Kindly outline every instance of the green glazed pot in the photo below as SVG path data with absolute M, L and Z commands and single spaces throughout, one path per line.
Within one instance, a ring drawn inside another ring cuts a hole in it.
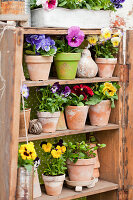
M 78 65 L 78 63 L 81 57 L 81 53 L 58 53 L 54 59 L 54 61 L 56 69 L 58 79 L 68 80 L 72 80 L 75 79 Z

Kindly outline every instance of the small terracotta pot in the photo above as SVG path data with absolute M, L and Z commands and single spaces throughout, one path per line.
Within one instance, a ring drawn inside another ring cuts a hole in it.
M 16 200 L 23 200 L 21 199 L 33 200 L 33 183 L 34 175 L 34 171 L 33 167 L 31 171 L 29 171 L 25 168 L 24 167 L 20 167 L 19 169 L 18 167 L 17 180 L 17 185 L 16 196 Z
M 91 125 L 96 126 L 94 125 L 99 126 L 104 126 L 108 124 L 109 119 L 111 111 L 111 104 L 110 100 L 104 100 L 102 101 L 98 104 L 90 106 L 89 111 L 89 116 Z
M 19 134 L 20 137 L 25 137 L 26 136 L 25 127 L 24 115 L 24 111 L 22 111 L 24 110 L 20 111 L 20 119 Z M 30 115 L 31 109 L 25 109 L 25 114 L 26 122 L 26 126 L 27 132 L 28 132 L 30 117 Z
M 117 63 L 117 58 L 96 58 L 95 60 L 98 66 L 98 71 L 99 77 L 103 78 L 107 78 L 112 77 L 115 67 L 115 66 Z
M 67 106 L 65 110 L 67 125 L 69 129 L 74 130 L 83 130 L 85 128 L 85 124 L 86 120 L 89 107 L 90 106 Z
M 43 132 L 47 132 L 45 133 L 51 132 L 55 132 L 56 130 L 57 125 L 60 114 L 60 112 L 56 112 L 52 113 L 48 112 L 37 112 L 37 114 L 38 118 L 42 125 Z
M 62 111 L 61 110 L 60 115 L 57 125 L 56 130 L 66 130 L 67 129 L 65 119 L 64 112 Z
M 34 81 L 44 80 L 48 80 L 50 70 L 51 66 L 51 64 L 53 61 L 53 56 L 25 56 L 25 61 L 27 64 L 29 75 L 31 80 Z
M 90 158 L 92 159 L 77 159 L 79 160 L 75 163 L 74 163 L 69 160 L 67 160 L 67 165 L 69 177 L 70 181 L 86 181 L 90 180 L 93 175 L 93 172 L 96 159 L 94 158 Z
M 56 196 L 61 194 L 62 189 L 64 180 L 65 180 L 65 173 L 64 175 L 56 176 L 46 176 L 42 174 L 42 176 L 44 183 L 46 191 L 47 194 L 51 196 Z

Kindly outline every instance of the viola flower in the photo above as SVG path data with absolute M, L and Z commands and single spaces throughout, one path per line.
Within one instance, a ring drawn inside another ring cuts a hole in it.
M 61 96 L 66 97 L 70 95 L 71 91 L 70 87 L 68 86 L 66 86 L 64 91 L 61 92 Z
M 101 36 L 100 34 L 99 39 L 98 43 L 100 44 L 103 44 L 104 46 L 105 40 L 105 39 L 102 34 Z
M 83 101 L 84 100 L 88 99 L 87 98 L 87 95 L 91 96 L 95 95 L 94 94 L 91 88 L 85 85 L 81 85 L 83 84 L 79 85 L 80 86 L 77 85 L 72 88 L 72 93 L 76 94 L 78 96 L 83 95 L 84 97 Z
M 60 86 L 59 82 L 55 82 L 57 83 L 54 83 L 50 90 L 53 92 L 51 93 L 55 93 L 58 92 L 61 86 Z
M 35 160 L 35 159 L 37 156 L 37 154 L 36 154 L 33 142 L 29 142 L 28 144 L 22 144 L 19 150 L 19 154 L 20 153 L 23 160 L 27 160 L 25 159 L 30 160 Z
M 23 96 L 24 97 L 27 99 L 29 95 L 29 90 L 25 84 L 24 84 L 21 89 L 21 93 Z
M 51 152 L 51 153 L 54 159 L 55 158 L 60 158 L 62 153 L 61 150 L 57 150 L 53 149 Z
M 124 0 L 110 0 L 114 5 L 116 8 L 122 8 L 121 2 L 122 3 L 124 3 L 126 1 Z
M 87 41 L 88 39 L 89 44 L 93 46 L 94 44 L 95 46 L 98 40 L 98 36 L 96 35 L 91 35 L 87 37 Z
M 45 152 L 50 152 L 52 147 L 52 144 L 50 143 L 46 143 L 48 144 L 44 144 L 43 143 L 42 148 Z
M 111 38 L 111 41 L 113 45 L 113 47 L 118 47 L 120 43 L 120 39 L 121 40 L 119 37 L 115 37 Z
M 80 30 L 80 27 L 76 26 L 73 26 L 69 28 L 68 31 L 68 36 L 67 34 L 66 38 L 68 41 L 68 45 L 72 47 L 77 47 L 81 45 L 81 44 L 84 40 L 85 35 L 84 35 L 83 31 Z
M 120 30 L 117 31 L 117 32 L 112 35 L 112 37 L 119 37 L 121 39 L 123 35 L 122 31 Z
M 103 39 L 104 37 L 106 41 L 107 40 L 111 39 L 112 30 L 109 28 L 104 28 L 102 29 L 101 30 L 101 34 L 103 37 Z
M 63 145 L 63 140 L 61 138 L 58 143 L 54 144 L 55 149 L 58 145 L 59 146 L 62 147 Z
M 104 82 L 104 87 L 102 91 L 105 96 L 106 94 L 106 93 L 110 96 L 114 96 L 114 94 L 115 94 L 117 90 L 112 84 L 113 83 L 110 83 L 106 82 L 105 84 Z
M 51 10 L 56 8 L 58 3 L 57 0 L 43 0 L 43 1 L 42 5 L 45 10 Z
M 34 161 L 34 167 L 37 168 L 38 168 L 39 164 L 40 166 L 40 161 L 39 157 L 36 157 Z
M 32 35 L 30 36 L 31 44 L 36 46 L 36 50 L 39 50 L 40 49 L 42 45 L 42 41 L 45 39 L 45 35 L 44 34 L 42 35 Z

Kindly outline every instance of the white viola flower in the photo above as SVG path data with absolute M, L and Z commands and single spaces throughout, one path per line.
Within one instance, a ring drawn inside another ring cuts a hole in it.
M 112 30 L 109 28 L 102 28 L 101 30 L 101 34 L 105 39 L 106 40 L 112 39 L 111 38 Z
M 43 4 L 43 0 L 37 0 L 36 3 L 37 7 L 38 6 Z
M 120 40 L 122 40 L 118 37 L 113 37 L 111 40 L 111 41 L 113 45 L 113 47 L 118 47 L 120 43 Z

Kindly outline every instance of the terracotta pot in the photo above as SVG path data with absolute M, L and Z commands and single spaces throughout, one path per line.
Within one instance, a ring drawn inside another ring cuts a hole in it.
M 34 81 L 44 80 L 48 80 L 50 70 L 51 66 L 51 64 L 53 61 L 53 56 L 25 56 L 25 61 L 27 64 L 29 75 L 31 80 Z
M 109 119 L 111 111 L 111 104 L 110 100 L 104 100 L 102 101 L 98 104 L 91 106 L 90 105 L 89 112 L 89 116 L 91 125 L 96 126 L 94 125 L 99 126 L 104 126 L 108 124 Z
M 24 110 L 20 111 L 20 119 L 19 134 L 20 137 L 25 137 L 26 136 L 25 127 L 24 115 L 24 111 L 22 111 Z M 25 111 L 26 125 L 27 132 L 28 132 L 30 117 L 30 115 L 31 109 L 26 109 Z
M 96 58 L 95 60 L 98 66 L 98 71 L 99 77 L 106 78 L 112 77 L 115 67 L 115 66 L 117 63 L 117 58 Z
M 67 160 L 67 165 L 69 177 L 70 181 L 86 181 L 90 180 L 93 175 L 93 173 L 95 162 L 95 158 L 90 158 L 92 159 L 77 159 L 79 160 L 75 163 L 74 163 L 69 160 Z
M 65 173 L 64 175 L 56 176 L 48 176 L 42 175 L 42 176 L 44 183 L 46 191 L 47 194 L 52 196 L 56 196 L 61 194 L 62 189 L 64 180 L 65 180 Z
M 98 71 L 98 67 L 97 65 L 92 58 L 91 55 L 90 51 L 88 49 L 84 49 L 82 53 L 82 56 L 78 64 L 77 75 L 78 77 L 85 78 L 92 78 L 96 76 Z
M 86 120 L 89 107 L 90 106 L 67 106 L 65 110 L 67 125 L 69 129 L 74 130 L 83 130 L 85 128 L 85 124 Z
M 47 132 L 45 133 L 51 132 L 55 132 L 56 130 L 57 125 L 60 114 L 60 112 L 51 113 L 49 112 L 37 112 L 37 114 L 38 118 L 42 125 L 43 132 Z
M 23 167 L 19 167 L 21 168 L 18 168 L 17 186 L 16 195 L 16 199 L 19 200 L 25 199 L 28 200 L 33 200 L 33 185 L 34 171 L 32 167 L 32 170 L 30 172 L 25 168 Z
M 61 110 L 60 115 L 57 125 L 56 130 L 66 130 L 67 129 L 65 119 L 64 112 L 62 111 Z

